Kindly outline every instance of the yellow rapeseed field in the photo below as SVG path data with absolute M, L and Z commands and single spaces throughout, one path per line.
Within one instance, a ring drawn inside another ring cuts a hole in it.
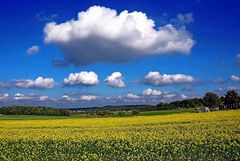
M 121 160 L 219 160 L 240 160 L 240 110 L 233 110 L 231 111 L 224 111 L 204 113 L 194 113 L 176 114 L 164 116 L 144 116 L 120 118 L 82 118 L 47 120 L 0 120 L 0 160 L 14 160 L 18 161 L 25 160 Z

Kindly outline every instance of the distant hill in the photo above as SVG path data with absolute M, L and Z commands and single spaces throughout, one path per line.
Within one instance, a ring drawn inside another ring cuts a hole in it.
M 9 107 L 1 107 L 0 110 L 0 114 L 11 115 L 36 115 L 53 116 L 69 116 L 70 114 L 71 113 L 67 110 L 63 109 L 57 109 L 49 107 L 37 106 L 11 106 Z
M 155 106 L 147 105 L 125 105 L 113 106 L 110 105 L 101 107 L 96 107 L 80 108 L 72 108 L 68 110 L 73 111 L 92 111 L 90 110 L 96 111 L 100 110 L 103 111 L 101 110 L 117 111 L 129 111 L 135 109 L 146 111 L 147 109 L 149 110 L 153 110 Z

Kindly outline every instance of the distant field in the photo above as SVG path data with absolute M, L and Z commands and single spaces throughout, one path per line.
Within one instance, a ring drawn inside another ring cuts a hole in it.
M 62 119 L 71 118 L 68 116 L 44 116 L 28 115 L 0 115 L 0 120 L 45 120 L 58 119 Z
M 188 113 L 165 115 L 128 117 L 88 118 L 65 117 L 19 116 L 23 120 L 11 120 L 5 116 L 0 116 L 0 160 L 72 160 L 167 160 L 240 160 L 240 110 L 223 111 L 204 113 Z
M 189 109 L 183 109 L 169 110 L 153 111 L 149 111 L 143 112 L 138 115 L 142 116 L 146 116 L 161 115 L 167 115 L 172 114 L 187 113 L 196 113 L 196 110 L 193 108 Z
M 85 118 L 88 116 L 85 114 L 74 114 L 70 116 L 46 116 L 22 115 L 0 115 L 0 120 L 41 120 L 60 119 L 64 119 L 81 118 Z M 174 110 L 170 110 L 152 111 L 140 112 L 139 116 L 145 116 L 162 115 L 174 114 L 183 113 L 194 113 L 197 111 L 194 109 L 178 109 Z M 124 116 L 125 117 L 130 117 L 132 116 L 131 112 L 126 112 Z M 113 112 L 113 115 L 110 117 L 119 117 L 118 114 L 118 112 Z
M 176 114 L 183 113 L 196 113 L 196 110 L 193 108 L 189 109 L 184 109 L 168 110 L 152 111 L 150 111 L 140 112 L 139 116 L 147 116 L 162 115 Z M 126 112 L 124 116 L 125 117 L 127 117 L 132 116 L 131 111 L 127 112 Z M 112 116 L 113 117 L 119 117 L 118 114 L 118 112 L 114 112 Z

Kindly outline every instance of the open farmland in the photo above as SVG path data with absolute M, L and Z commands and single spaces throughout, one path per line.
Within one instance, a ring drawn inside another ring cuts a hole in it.
M 89 118 L 55 119 L 55 118 L 44 120 L 44 116 L 39 120 L 0 120 L 0 160 L 95 160 L 190 160 L 240 160 L 240 110 L 231 111 L 224 111 L 204 113 L 194 113 L 176 114 L 161 116 L 143 116 L 119 118 Z

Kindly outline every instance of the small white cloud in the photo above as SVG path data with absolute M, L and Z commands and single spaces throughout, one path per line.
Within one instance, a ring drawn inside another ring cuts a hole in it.
M 225 90 L 222 88 L 217 88 L 216 91 L 219 92 L 223 92 Z
M 62 98 L 64 100 L 70 100 L 70 97 L 67 95 L 63 95 Z
M 135 99 L 139 99 L 141 97 L 137 95 L 132 93 L 128 93 L 126 96 L 126 98 Z
M 30 79 L 22 80 L 16 80 L 12 81 L 14 82 L 16 87 L 23 88 L 41 88 L 39 89 L 53 88 L 54 86 L 54 82 L 53 78 L 47 78 L 39 77 L 34 80 Z
M 232 75 L 230 78 L 231 80 L 236 82 L 240 82 L 240 77 L 235 75 Z
M 0 89 L 3 88 L 10 88 L 10 85 L 8 83 L 0 82 Z
M 24 95 L 20 93 L 16 93 L 14 97 L 22 97 Z
M 185 27 L 176 28 L 171 24 L 167 24 L 163 26 L 156 27 L 154 21 L 148 17 L 145 13 L 136 11 L 132 12 L 125 10 L 118 14 L 116 10 L 99 6 L 92 6 L 86 11 L 79 12 L 76 20 L 72 19 L 63 23 L 59 24 L 55 22 L 47 23 L 44 29 L 45 39 L 45 43 L 50 43 L 57 44 L 63 52 L 66 61 L 75 65 L 78 66 L 99 62 L 117 63 L 132 60 L 146 56 L 174 53 L 180 53 L 189 54 L 195 42 L 192 38 L 192 35 L 187 31 Z M 180 17 L 184 23 L 189 22 L 192 20 L 191 14 L 186 14 L 183 18 Z
M 167 75 L 167 74 L 160 75 L 160 73 L 155 71 L 156 72 L 152 72 L 152 71 L 150 72 L 146 75 L 144 79 L 144 83 L 156 86 L 168 85 L 175 84 L 179 84 L 192 83 L 194 82 L 194 78 L 191 76 L 186 75 L 182 74 Z
M 144 89 L 142 93 L 143 95 L 152 96 L 159 96 L 163 93 L 161 91 L 149 88 L 148 89 Z
M 97 99 L 97 96 L 93 95 L 81 95 L 79 98 L 80 101 L 92 101 Z
M 41 101 L 45 101 L 49 100 L 49 97 L 47 96 L 39 96 L 39 100 Z
M 181 99 L 187 99 L 189 97 L 185 95 L 186 94 L 181 94 Z
M 163 97 L 166 98 L 172 98 L 176 96 L 175 94 L 164 94 Z
M 64 85 L 69 86 L 77 86 L 81 85 L 90 86 L 97 85 L 99 82 L 98 76 L 95 72 L 89 71 L 91 72 L 84 71 L 83 72 L 77 73 L 70 73 L 68 77 L 64 79 Z
M 27 54 L 32 55 L 34 55 L 38 53 L 40 49 L 40 47 L 36 45 L 33 46 L 27 49 Z
M 65 94 L 66 95 L 63 95 L 61 100 L 66 101 L 75 101 L 76 99 L 75 98 L 71 98 L 71 97 Z
M 19 93 L 17 93 L 15 94 L 13 99 L 17 101 L 30 100 L 34 99 L 32 97 L 32 96 L 29 95 L 25 96 L 26 95 Z
M 105 80 L 106 85 L 113 87 L 116 87 L 121 88 L 126 87 L 126 85 L 123 80 L 122 74 L 119 72 L 114 72 L 109 76 L 107 76 L 107 78 Z
M 10 95 L 6 93 L 4 94 L 0 94 L 0 101 L 7 101 L 7 100 L 9 96 Z

